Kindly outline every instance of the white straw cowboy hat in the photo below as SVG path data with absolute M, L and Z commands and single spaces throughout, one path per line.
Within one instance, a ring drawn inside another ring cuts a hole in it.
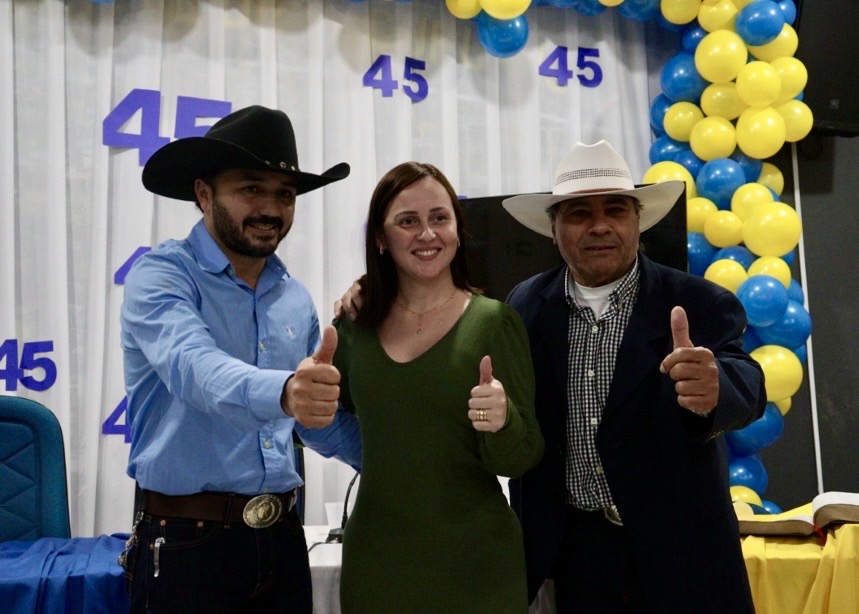
M 636 188 L 626 162 L 604 139 L 592 145 L 576 143 L 569 154 L 558 164 L 555 172 L 553 193 L 538 193 L 515 196 L 504 200 L 502 205 L 519 223 L 544 236 L 552 237 L 551 222 L 548 211 L 554 204 L 573 199 L 579 196 L 589 196 L 609 193 L 634 196 L 641 205 L 639 224 L 640 231 L 645 231 L 661 220 L 671 209 L 685 189 L 685 182 L 676 179 Z

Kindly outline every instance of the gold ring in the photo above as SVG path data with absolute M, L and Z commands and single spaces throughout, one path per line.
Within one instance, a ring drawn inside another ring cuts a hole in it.
M 486 415 L 486 410 L 484 409 L 479 409 L 477 412 L 477 420 L 480 421 L 485 421 L 487 420 Z

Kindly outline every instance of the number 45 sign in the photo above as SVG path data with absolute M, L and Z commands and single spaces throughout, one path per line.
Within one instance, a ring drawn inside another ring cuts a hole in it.
M 169 142 L 171 138 L 160 135 L 161 109 L 161 94 L 158 90 L 133 89 L 125 97 L 103 120 L 103 144 L 112 147 L 139 149 L 139 165 L 144 165 L 154 152 Z M 210 126 L 206 125 L 197 125 L 197 118 L 206 118 L 221 119 L 231 112 L 232 103 L 223 101 L 183 96 L 178 96 L 176 103 L 176 116 L 173 137 L 178 138 L 204 135 Z M 126 125 L 140 112 L 140 133 L 123 132 Z

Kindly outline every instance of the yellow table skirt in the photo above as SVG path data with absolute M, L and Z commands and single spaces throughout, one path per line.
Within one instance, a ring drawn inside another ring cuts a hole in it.
M 757 614 L 857 614 L 859 610 L 859 524 L 845 524 L 826 531 L 826 539 L 816 535 L 807 537 L 767 536 L 747 536 L 742 538 L 742 546 Z

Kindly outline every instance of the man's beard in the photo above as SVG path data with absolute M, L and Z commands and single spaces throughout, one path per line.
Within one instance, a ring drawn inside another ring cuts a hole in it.
M 262 216 L 244 219 L 245 224 L 259 223 L 270 224 L 278 231 L 277 241 L 261 243 L 253 243 L 242 234 L 242 227 L 231 218 L 225 206 L 219 203 L 217 199 L 213 198 L 212 206 L 214 231 L 220 239 L 224 246 L 239 255 L 257 258 L 267 257 L 273 253 L 290 228 L 282 229 L 283 223 L 281 218 Z

